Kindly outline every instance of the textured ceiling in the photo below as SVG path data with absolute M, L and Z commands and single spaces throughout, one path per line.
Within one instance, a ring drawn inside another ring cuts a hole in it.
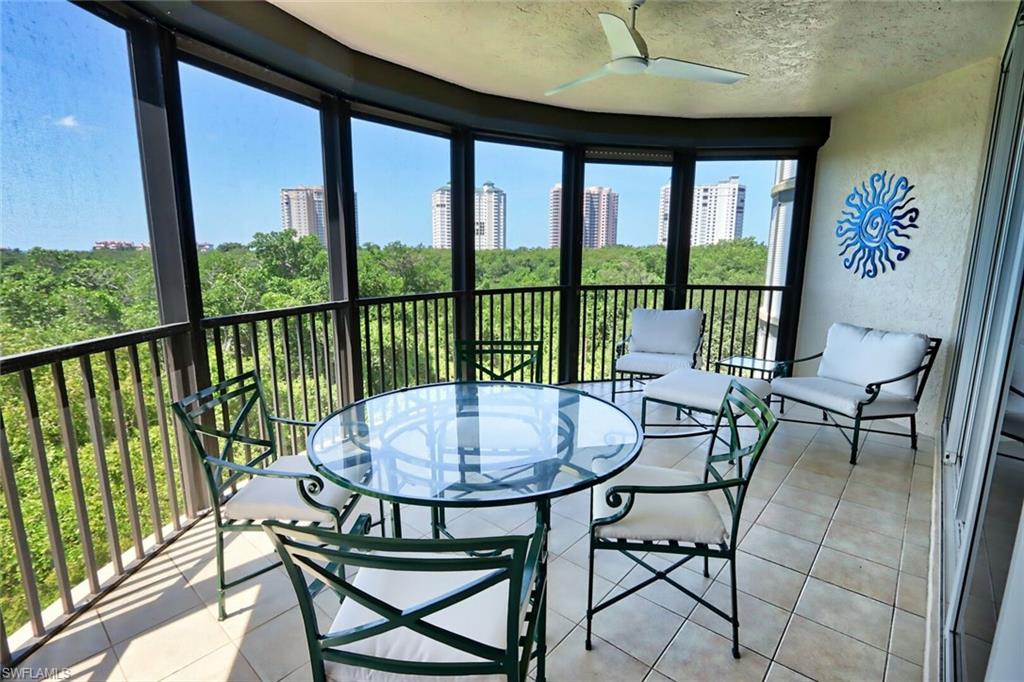
M 829 115 L 872 98 L 885 107 L 885 95 L 906 86 L 1002 53 L 1016 7 L 1015 2 L 968 1 L 964 2 L 779 0 L 694 2 L 650 0 L 639 11 L 637 25 L 653 56 L 670 56 L 750 73 L 748 80 L 728 86 L 642 76 L 610 76 L 548 98 L 543 91 L 599 67 L 609 55 L 596 13 L 606 11 L 626 16 L 622 2 L 352 2 L 272 0 L 279 7 L 349 47 L 478 91 L 591 111 L 697 117 L 799 115 Z

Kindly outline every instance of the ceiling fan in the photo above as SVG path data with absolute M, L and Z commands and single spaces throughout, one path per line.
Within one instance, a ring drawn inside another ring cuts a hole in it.
M 549 96 L 611 74 L 626 75 L 646 74 L 656 76 L 679 78 L 723 84 L 732 84 L 747 77 L 745 73 L 666 57 L 649 58 L 646 43 L 636 28 L 636 12 L 645 0 L 627 0 L 630 17 L 630 23 L 615 15 L 603 12 L 598 15 L 611 49 L 611 60 L 598 69 L 579 78 L 548 90 L 545 94 Z

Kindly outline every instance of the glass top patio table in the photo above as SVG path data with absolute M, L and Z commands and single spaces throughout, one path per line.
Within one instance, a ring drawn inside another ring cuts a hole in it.
M 307 453 L 317 472 L 336 484 L 367 495 L 395 502 L 442 507 L 507 505 L 544 500 L 588 488 L 622 471 L 639 455 L 643 434 L 635 420 L 615 404 L 578 390 L 554 386 L 506 382 L 463 382 L 428 385 L 389 392 L 358 401 L 327 417 L 309 434 Z

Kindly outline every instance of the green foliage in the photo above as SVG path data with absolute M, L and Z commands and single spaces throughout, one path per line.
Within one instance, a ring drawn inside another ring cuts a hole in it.
M 115 352 L 124 415 L 118 421 L 106 357 L 91 355 L 103 450 L 95 452 L 86 409 L 87 397 L 78 361 L 63 362 L 70 402 L 70 415 L 97 561 L 102 564 L 112 558 L 99 464 L 107 468 L 120 549 L 127 552 L 133 544 L 128 489 L 136 493 L 142 537 L 154 533 L 153 507 L 165 525 L 171 517 L 169 491 L 180 487 L 180 467 L 173 437 L 164 443 L 158 406 L 169 402 L 166 368 L 161 364 L 161 386 L 152 381 L 150 345 L 140 344 L 141 381 L 136 385 L 127 349 Z M 5 356 L 158 325 L 159 321 L 151 255 L 148 251 L 70 251 L 34 249 L 27 252 L 0 250 L 0 354 Z M 292 232 L 257 233 L 249 244 L 226 243 L 199 254 L 204 310 L 208 317 L 328 301 L 328 256 L 315 237 L 295 238 Z M 321 312 L 222 331 L 219 348 L 210 333 L 207 338 L 216 381 L 255 366 L 254 348 L 262 360 L 261 371 L 281 414 L 305 418 L 325 413 L 337 402 L 329 312 Z M 557 249 L 522 248 L 476 253 L 476 326 L 478 339 L 542 340 L 544 378 L 557 379 L 560 254 Z M 360 308 L 365 390 L 370 393 L 405 385 L 453 378 L 454 303 L 449 295 L 396 304 L 369 304 Z M 647 285 L 630 295 L 587 291 L 581 310 L 580 374 L 600 380 L 610 373 L 612 346 L 624 336 L 631 307 L 660 304 L 665 270 L 665 248 L 620 246 L 584 251 L 582 284 Z M 48 604 L 58 597 L 36 469 L 17 375 L 0 378 L 0 401 L 41 603 Z M 357 254 L 362 298 L 451 291 L 451 251 L 393 243 L 381 246 L 366 243 Z M 84 556 L 50 367 L 33 370 L 45 459 L 72 582 L 84 580 Z M 763 245 L 748 239 L 691 249 L 691 284 L 763 284 L 767 252 Z M 0 498 L 0 607 L 9 633 L 26 621 L 27 613 L 4 498 Z M 744 328 L 710 330 L 705 351 L 709 359 L 725 347 L 752 347 L 757 302 L 736 294 L 703 306 L 722 318 L 741 310 Z M 547 290 L 489 295 L 486 290 L 547 286 Z M 302 435 L 292 432 L 287 452 L 301 450 Z M 145 413 L 136 415 L 136 392 L 140 392 Z M 271 333 L 277 356 L 269 361 Z

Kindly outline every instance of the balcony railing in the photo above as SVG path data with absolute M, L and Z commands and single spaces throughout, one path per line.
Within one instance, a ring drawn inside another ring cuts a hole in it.
M 167 357 L 167 341 L 188 330 L 188 324 L 177 324 L 5 358 L 0 366 L 0 483 L 4 512 L 0 520 L 0 643 L 6 660 L 34 638 L 42 637 L 111 589 L 187 525 L 180 448 L 176 447 L 169 407 L 171 385 Z
M 186 443 L 171 416 L 170 401 L 188 388 L 181 369 L 174 369 L 172 347 L 184 345 L 207 355 L 197 364 L 208 367 L 212 383 L 251 369 L 261 373 L 273 409 L 282 416 L 315 421 L 338 409 L 349 395 L 370 395 L 397 388 L 458 378 L 454 355 L 456 333 L 456 293 L 446 292 L 328 303 L 203 319 L 201 342 L 192 344 L 189 324 L 178 324 L 5 358 L 0 367 L 0 482 L 4 512 L 0 520 L 0 645 L 5 661 L 23 657 L 29 648 L 106 592 L 193 521 L 203 498 Z M 561 333 L 579 333 L 578 381 L 610 380 L 614 345 L 630 333 L 630 311 L 636 307 L 663 307 L 667 290 L 661 285 L 594 285 L 579 289 L 577 326 L 562 318 L 562 286 L 474 291 L 474 333 L 478 339 L 543 341 L 543 380 L 556 383 L 564 369 L 559 353 Z M 780 286 L 702 285 L 687 288 L 686 306 L 703 308 L 706 318 L 702 364 L 708 367 L 721 356 L 774 351 L 766 312 L 775 310 L 784 293 Z M 281 453 L 298 453 L 305 449 L 305 432 L 298 428 L 279 434 Z M 357 391 L 343 365 L 356 362 L 343 338 L 345 328 L 353 331 L 362 379 Z

